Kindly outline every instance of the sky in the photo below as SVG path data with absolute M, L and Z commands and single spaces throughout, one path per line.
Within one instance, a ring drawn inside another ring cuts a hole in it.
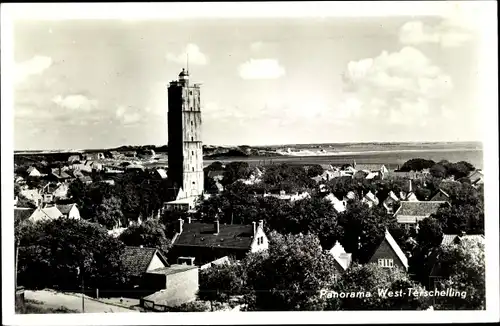
M 15 84 L 14 89 L 14 150 L 108 148 L 126 145 L 167 145 L 167 86 L 185 66 L 188 52 L 191 83 L 201 83 L 203 144 L 220 145 L 254 145 L 388 141 L 481 141 L 481 119 L 478 97 L 478 62 L 479 34 L 471 20 L 462 13 L 441 17 L 360 17 L 211 19 L 16 21 L 14 27 Z

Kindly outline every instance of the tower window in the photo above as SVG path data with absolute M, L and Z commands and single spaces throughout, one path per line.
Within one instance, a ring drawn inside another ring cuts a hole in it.
M 189 91 L 189 95 L 192 95 L 192 91 Z
M 190 110 L 193 111 L 193 107 L 190 107 Z
M 191 137 L 191 141 L 194 141 L 194 137 Z
M 191 121 L 191 126 L 193 126 L 193 121 Z
M 192 167 L 192 172 L 194 172 L 194 167 Z
M 194 155 L 194 151 L 190 152 L 193 154 L 191 155 Z
M 193 180 L 192 184 L 194 185 L 195 183 Z

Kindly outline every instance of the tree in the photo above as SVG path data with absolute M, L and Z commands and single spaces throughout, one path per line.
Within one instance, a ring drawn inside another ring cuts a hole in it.
M 166 237 L 165 232 L 165 226 L 158 221 L 159 220 L 150 219 L 139 225 L 132 225 L 121 234 L 119 238 L 125 244 L 129 246 L 141 246 L 160 249 L 166 255 L 171 247 L 171 241 Z
M 435 162 L 431 160 L 428 160 L 420 158 L 415 158 L 409 160 L 403 164 L 403 165 L 400 169 L 400 171 L 406 172 L 413 171 L 421 171 L 424 169 L 429 169 L 435 165 Z
M 228 164 L 227 163 L 224 173 L 223 180 L 220 182 L 224 185 L 229 185 L 240 179 L 244 179 L 248 177 L 249 170 L 249 166 L 247 162 L 232 162 Z
M 121 210 L 121 203 L 119 199 L 113 196 L 109 198 L 104 198 L 101 204 L 97 207 L 94 219 L 94 221 L 104 226 L 108 229 L 111 229 L 121 224 L 123 219 L 123 214 Z
M 324 170 L 322 166 L 318 164 L 314 164 L 314 165 L 309 166 L 307 170 L 307 175 L 310 177 L 315 177 L 319 175 L 323 174 Z
M 315 235 L 280 235 L 273 232 L 270 236 L 270 244 L 268 252 L 253 260 L 254 264 L 248 269 L 248 283 L 251 290 L 253 310 L 276 311 L 305 310 L 322 310 L 327 300 L 320 298 L 320 290 L 330 286 L 333 281 L 334 260 L 332 256 L 322 251 L 319 240 Z
M 56 286 L 61 289 L 74 290 L 80 287 L 81 282 L 76 269 L 80 269 L 80 278 L 83 274 L 87 287 L 112 289 L 121 286 L 126 280 L 122 277 L 120 256 L 124 247 L 120 241 L 108 235 L 106 229 L 99 225 L 82 220 L 62 218 L 54 220 L 44 221 L 34 223 L 26 221 L 16 228 L 16 237 L 20 242 L 19 253 L 18 282 L 28 288 L 36 289 Z
M 432 176 L 436 178 L 446 178 L 447 174 L 447 170 L 446 167 L 438 163 L 432 166 L 429 171 Z
M 440 207 L 434 217 L 439 221 L 442 226 L 444 234 L 460 234 L 462 231 L 470 234 L 484 234 L 484 212 L 480 207 L 471 205 L 463 205 L 457 206 L 454 205 L 450 206 L 446 206 Z
M 378 207 L 369 208 L 366 204 L 359 202 L 350 202 L 346 211 L 339 214 L 339 224 L 343 229 L 343 236 L 342 243 L 346 251 L 353 254 L 353 259 L 361 263 L 366 263 L 370 259 L 382 240 L 384 236 L 386 228 L 390 229 L 395 226 L 396 222 L 394 217 L 386 214 L 384 210 Z
M 417 241 L 420 246 L 429 248 L 433 247 L 437 247 L 441 244 L 443 237 L 443 233 L 442 229 L 441 224 L 438 220 L 432 217 L 423 220 L 419 222 L 419 231 L 417 237 Z
M 412 295 L 413 291 L 419 291 L 424 289 L 422 287 L 410 280 L 407 273 L 398 268 L 388 269 L 380 267 L 375 264 L 367 264 L 365 265 L 353 264 L 345 273 L 339 281 L 332 286 L 330 291 L 325 291 L 323 296 L 331 296 L 328 301 L 327 310 L 421 310 L 430 307 L 430 300 L 423 297 L 416 297 Z M 340 297 L 341 292 L 346 297 Z
M 435 308 L 456 310 L 463 309 L 485 309 L 485 265 L 484 244 L 476 240 L 463 239 L 459 244 L 448 245 L 443 248 L 440 257 L 441 269 L 443 278 L 441 285 L 443 289 L 454 289 L 461 296 L 448 296 L 440 298 Z
M 242 265 L 233 261 L 231 262 L 220 265 L 213 266 L 207 269 L 201 270 L 199 276 L 199 289 L 198 296 L 201 300 L 225 302 L 229 301 L 230 297 L 234 295 L 241 295 L 245 293 L 244 289 L 246 282 L 246 275 Z
M 212 171 L 220 171 L 224 170 L 223 165 L 221 162 L 217 161 L 212 163 L 203 169 L 207 172 Z

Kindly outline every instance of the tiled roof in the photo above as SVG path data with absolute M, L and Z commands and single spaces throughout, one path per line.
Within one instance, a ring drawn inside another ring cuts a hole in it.
M 443 246 L 452 244 L 455 239 L 458 235 L 454 234 L 443 234 L 443 238 L 441 244 Z
M 448 203 L 444 201 L 424 201 L 420 202 L 406 201 L 401 201 L 401 206 L 395 214 L 397 216 L 410 216 L 414 218 L 417 217 L 428 217 L 433 214 L 437 212 L 438 208 L 443 204 Z
M 85 183 L 86 182 L 92 182 L 92 178 L 89 176 L 83 176 L 79 177 L 79 179 L 80 181 Z
M 174 246 L 188 246 L 211 247 L 233 248 L 242 249 L 249 249 L 253 240 L 253 225 L 229 225 L 219 224 L 219 234 L 214 234 L 214 224 L 202 223 L 183 223 L 183 232 L 177 236 L 174 242 Z
M 127 246 L 124 251 L 121 257 L 122 262 L 124 267 L 124 272 L 129 276 L 139 276 L 146 272 L 155 254 L 158 254 L 163 263 L 168 266 L 166 258 L 155 248 L 135 247 L 131 246 Z
M 385 238 L 400 260 L 403 265 L 404 265 L 407 270 L 408 268 L 408 260 L 407 258 L 397 243 L 387 229 L 385 232 Z
M 56 205 L 56 206 L 62 214 L 66 215 L 69 214 L 70 210 L 77 204 L 66 204 L 62 205 Z
M 15 208 L 14 211 L 14 218 L 16 222 L 18 221 L 22 221 L 26 220 L 32 215 L 35 210 L 36 209 L 26 208 Z
M 439 189 L 430 199 L 430 201 L 435 201 L 441 198 L 442 199 L 444 197 L 448 199 L 451 197 L 444 191 L 445 190 Z

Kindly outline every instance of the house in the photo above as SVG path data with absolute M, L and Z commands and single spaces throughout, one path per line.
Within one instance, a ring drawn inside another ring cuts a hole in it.
M 168 178 L 167 171 L 164 169 L 156 169 L 154 173 L 155 173 L 155 177 L 159 179 L 164 180 Z
M 352 253 L 346 253 L 342 245 L 337 241 L 336 241 L 335 245 L 327 252 L 332 255 L 336 263 L 335 265 L 334 278 L 335 281 L 339 279 L 344 272 L 349 268 L 352 261 Z
M 38 206 L 41 205 L 42 201 L 43 201 L 43 197 L 39 189 L 22 189 L 20 192 L 20 194 Z
M 327 200 L 332 204 L 336 212 L 339 213 L 343 212 L 346 210 L 347 202 L 344 200 L 339 200 L 336 196 L 331 193 L 324 198 Z
M 450 201 L 450 197 L 448 193 L 441 189 L 440 189 L 428 200 L 431 201 L 445 201 L 449 202 Z
M 370 191 L 362 198 L 362 202 L 368 204 L 369 207 L 377 206 L 379 203 L 379 199 Z
M 474 171 L 469 174 L 468 178 L 473 186 L 477 186 L 484 183 L 484 175 L 482 171 L 482 170 L 479 169 Z
M 166 258 L 161 251 L 155 248 L 150 248 L 139 246 L 126 246 L 120 258 L 124 268 L 123 273 L 129 280 L 129 284 L 131 288 L 141 288 L 143 284 L 143 277 L 146 272 L 169 266 Z
M 80 161 L 82 158 L 83 157 L 79 154 L 77 154 L 69 156 L 68 160 L 67 161 L 71 163 L 76 161 Z
M 51 206 L 51 207 L 40 208 L 35 209 L 31 216 L 29 218 L 30 221 L 35 222 L 49 220 L 54 220 L 59 218 L 63 216 L 62 212 L 56 207 L 55 206 Z
M 100 160 L 105 159 L 105 157 L 104 153 L 100 152 L 95 152 L 97 153 L 87 153 L 83 155 L 84 159 L 87 160 Z
M 65 171 L 71 178 L 77 179 L 82 177 L 85 175 L 79 170 L 75 170 L 72 169 Z
M 343 200 L 347 202 L 350 200 L 355 200 L 357 196 L 356 195 L 354 191 L 349 191 L 346 195 Z
M 66 183 L 49 183 L 42 188 L 43 202 L 46 203 L 50 203 L 54 201 L 56 199 L 63 199 L 67 198 L 67 194 L 69 190 L 69 185 Z
M 440 207 L 444 204 L 450 204 L 445 201 L 424 201 L 420 202 L 404 201 L 399 202 L 401 205 L 395 213 L 394 215 L 397 219 L 397 223 L 405 224 L 405 227 L 415 226 L 421 221 L 436 213 Z
M 145 308 L 162 311 L 166 308 L 176 306 L 196 300 L 199 287 L 199 270 L 197 266 L 186 264 L 176 264 L 148 271 L 144 274 L 143 285 L 144 289 L 148 291 L 158 289 L 157 291 L 140 299 L 140 305 Z
M 81 171 L 85 172 L 90 173 L 92 172 L 92 168 L 90 165 L 83 163 L 75 163 L 71 165 L 70 168 L 71 169 L 75 171 Z
M 51 179 L 55 181 L 59 181 L 61 182 L 72 178 L 69 174 L 62 170 L 61 166 L 60 168 L 53 168 L 50 175 Z
M 374 172 L 370 172 L 366 175 L 366 179 L 369 180 L 376 180 L 381 179 L 381 173 L 378 171 Z
M 394 212 L 394 208 L 400 200 L 399 199 L 394 193 L 393 191 L 390 191 L 386 199 L 384 200 L 383 205 L 386 210 L 387 210 L 388 214 L 393 214 Z
M 16 208 L 18 207 L 14 208 L 14 219 L 15 223 L 18 223 L 23 221 L 28 220 L 35 210 L 36 209 L 28 208 Z
M 392 268 L 397 267 L 405 270 L 406 272 L 408 269 L 408 260 L 407 258 L 397 243 L 386 228 L 383 240 L 369 261 L 369 263 L 376 263 L 379 267 L 388 268 Z
M 166 202 L 165 201 L 163 209 L 169 211 L 188 211 L 194 209 L 199 198 L 195 197 L 188 197 L 185 193 L 181 187 L 177 193 L 176 198 L 176 199 L 172 201 Z
M 429 260 L 431 268 L 429 274 L 429 287 L 434 288 L 438 285 L 440 280 L 448 274 L 445 267 L 440 262 L 440 249 L 433 251 L 429 256 L 428 260 Z M 466 240 L 478 241 L 484 244 L 485 239 L 483 235 L 469 235 L 461 234 L 463 235 L 451 234 L 443 234 L 443 239 L 441 243 L 441 247 L 452 245 L 458 245 L 461 241 Z
M 65 217 L 73 219 L 80 219 L 80 213 L 78 208 L 76 204 L 67 204 L 63 205 L 56 205 L 56 207 L 62 214 Z
M 195 223 L 186 223 L 181 219 L 179 219 L 178 229 L 172 241 L 173 247 L 169 253 L 174 257 L 194 257 L 197 264 L 202 265 L 225 256 L 241 259 L 245 257 L 249 252 L 259 252 L 268 249 L 268 239 L 264 232 L 262 219 L 257 225 L 254 221 L 252 225 L 246 225 L 230 224 L 232 225 L 220 224 L 217 219 L 213 224 L 193 222 Z
M 133 171 L 137 172 L 142 171 L 142 173 L 145 169 L 144 166 L 137 164 L 130 164 L 124 169 L 128 172 L 129 171 Z
M 89 176 L 82 176 L 78 178 L 79 181 L 85 184 L 89 184 L 93 182 L 92 178 Z
M 281 190 L 279 194 L 276 194 L 264 193 L 263 197 L 272 197 L 283 200 L 288 200 L 292 202 L 305 199 L 310 198 L 310 194 L 308 192 L 304 192 L 300 193 L 297 192 L 293 194 L 288 194 L 283 190 Z
M 33 167 L 29 167 L 27 171 L 29 177 L 40 177 L 44 175 L 36 168 L 32 166 Z

